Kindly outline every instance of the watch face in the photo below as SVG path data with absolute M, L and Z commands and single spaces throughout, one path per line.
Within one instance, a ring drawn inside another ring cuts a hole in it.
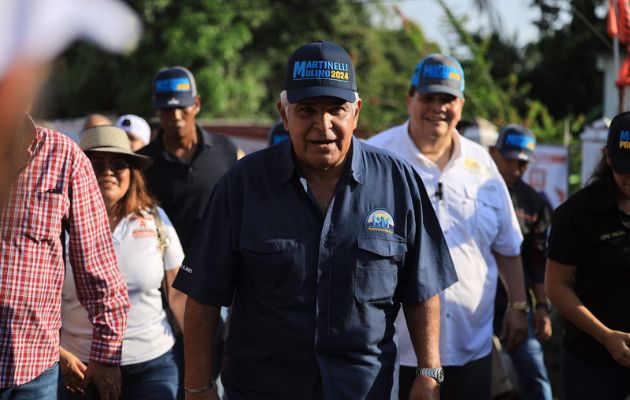
M 437 369 L 437 380 L 439 384 L 443 383 L 445 376 L 444 371 L 442 368 L 438 368 L 440 369 Z

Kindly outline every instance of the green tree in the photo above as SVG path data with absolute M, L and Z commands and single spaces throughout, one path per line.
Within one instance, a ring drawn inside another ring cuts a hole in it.
M 268 115 L 276 116 L 275 105 L 282 87 L 286 60 L 290 53 L 300 45 L 317 40 L 328 40 L 341 44 L 351 56 L 356 69 L 357 85 L 364 104 L 360 120 L 360 128 L 373 134 L 404 120 L 406 113 L 404 98 L 413 69 L 422 56 L 437 50 L 437 46 L 425 39 L 419 26 L 411 21 L 403 19 L 403 29 L 393 28 L 374 22 L 377 16 L 386 21 L 396 18 L 392 11 L 382 6 L 370 6 L 345 0 L 309 0 L 306 5 L 303 0 L 289 0 L 270 3 L 278 6 L 269 18 L 255 30 L 254 39 L 245 51 L 250 62 L 262 59 L 271 72 L 265 81 L 267 96 L 261 105 Z
M 47 114 L 62 116 L 79 116 L 93 110 L 122 110 L 143 115 L 151 115 L 150 98 L 152 77 L 160 68 L 172 65 L 183 65 L 189 68 L 195 75 L 203 102 L 203 114 L 218 117 L 256 115 L 259 103 L 265 92 L 259 83 L 267 72 L 260 64 L 245 63 L 242 50 L 252 39 L 252 29 L 260 25 L 270 14 L 271 10 L 257 7 L 266 3 L 261 0 L 243 1 L 205 0 L 190 1 L 172 0 L 134 0 L 129 3 L 139 12 L 144 22 L 144 34 L 138 49 L 131 55 L 120 57 L 108 57 L 96 48 L 85 45 L 76 46 L 64 56 L 53 76 L 51 88 L 55 102 L 48 105 Z M 240 12 L 246 8 L 256 12 Z
M 338 43 L 348 50 L 356 66 L 359 91 L 365 103 L 360 121 L 361 129 L 375 132 L 402 121 L 406 115 L 404 98 L 414 66 L 424 55 L 437 50 L 437 46 L 426 40 L 419 26 L 403 18 L 402 28 L 389 26 L 376 20 L 389 21 L 398 17 L 387 7 L 344 0 L 232 0 L 130 0 L 131 4 L 143 17 L 145 32 L 137 52 L 123 57 L 110 57 L 87 45 L 77 46 L 67 53 L 60 63 L 53 78 L 46 115 L 66 117 L 81 116 L 93 111 L 129 112 L 147 116 L 152 114 L 150 107 L 151 80 L 157 70 L 168 65 L 182 65 L 194 72 L 203 102 L 202 117 L 259 120 L 271 120 L 278 117 L 275 105 L 282 86 L 286 61 L 291 52 L 300 45 L 317 40 L 330 40 Z
M 596 9 L 608 3 L 604 0 L 532 0 L 532 5 L 539 7 L 542 15 L 537 23 L 541 33 L 539 41 L 528 46 L 524 60 L 526 66 L 521 77 L 522 82 L 531 85 L 531 96 L 545 104 L 554 118 L 564 118 L 568 115 L 591 114 L 600 116 L 603 90 L 601 72 L 597 70 L 597 57 L 611 52 L 610 41 L 606 35 L 606 20 L 596 14 Z M 570 22 L 563 24 L 559 22 L 567 18 Z
M 504 38 L 495 32 L 485 36 L 469 32 L 464 25 L 464 20 L 458 17 L 451 11 L 443 0 L 435 0 L 442 6 L 451 28 L 458 38 L 452 46 L 451 52 L 464 54 L 459 58 L 465 71 L 466 81 L 466 106 L 464 110 L 464 118 L 471 120 L 475 117 L 483 117 L 500 127 L 508 123 L 520 123 L 532 129 L 542 141 L 560 143 L 563 139 L 563 121 L 552 117 L 544 103 L 539 101 L 532 96 L 529 85 L 520 82 L 519 71 L 522 57 L 513 40 Z

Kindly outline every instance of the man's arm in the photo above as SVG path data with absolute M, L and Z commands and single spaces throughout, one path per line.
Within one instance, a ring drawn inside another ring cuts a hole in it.
M 118 367 L 120 363 L 123 337 L 126 326 L 129 303 L 126 286 L 120 272 L 114 250 L 105 207 L 91 165 L 83 153 L 77 152 L 76 167 L 69 187 L 70 209 L 68 217 L 68 223 L 70 242 L 69 253 L 78 299 L 88 312 L 93 328 L 93 336 L 89 364 L 85 374 L 86 384 L 92 383 L 97 387 L 102 399 L 117 399 L 120 393 L 120 372 Z
M 403 308 L 411 339 L 418 362 L 418 368 L 440 368 L 440 351 L 439 347 L 440 331 L 440 302 L 439 295 L 435 295 L 424 302 L 420 304 L 405 304 Z M 410 399 L 439 399 L 439 385 L 433 378 L 424 376 L 417 376 L 413 383 L 410 395 Z
M 527 301 L 524 281 L 523 268 L 520 256 L 505 256 L 498 253 L 494 252 L 501 280 L 506 290 L 509 303 L 513 304 L 518 303 L 522 303 Z M 514 349 L 527 338 L 527 318 L 525 313 L 512 307 L 508 306 L 504 317 L 503 330 L 502 336 L 506 337 L 508 342 L 507 348 L 509 352 Z
M 545 292 L 545 275 L 548 232 L 551 224 L 552 212 L 550 204 L 545 200 L 543 206 L 539 212 L 538 219 L 531 234 L 533 243 L 532 246 L 532 280 L 533 284 L 532 288 L 535 296 L 536 304 L 534 323 L 535 329 L 538 339 L 542 342 L 548 340 L 552 334 L 552 327 L 548 309 L 549 301 Z
M 552 335 L 552 325 L 548 310 L 549 301 L 545 293 L 545 284 L 544 283 L 533 283 L 533 290 L 536 301 L 536 305 L 534 321 L 534 326 L 537 337 L 541 342 L 547 341 Z
M 219 400 L 215 390 L 203 390 L 213 383 L 212 373 L 213 369 L 212 361 L 214 337 L 220 316 L 220 307 L 203 304 L 189 297 L 186 302 L 184 321 L 186 328 L 184 339 L 185 373 L 185 387 L 189 390 L 200 390 L 198 394 L 186 393 L 186 400 Z

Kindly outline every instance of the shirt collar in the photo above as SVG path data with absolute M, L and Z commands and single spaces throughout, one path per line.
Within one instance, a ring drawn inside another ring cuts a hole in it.
M 26 150 L 25 158 L 20 158 L 20 163 L 17 167 L 18 171 L 20 171 L 30 164 L 40 148 L 41 148 L 46 136 L 47 132 L 45 128 L 41 128 L 36 126 L 33 120 L 30 115 L 27 115 L 21 128 L 22 132 L 20 132 L 20 135 L 26 135 L 30 132 L 34 132 L 34 138 L 28 146 Z
M 281 146 L 279 164 L 280 168 L 279 175 L 283 184 L 288 182 L 295 174 L 299 175 L 299 172 L 295 163 L 291 139 L 282 142 L 279 146 Z M 357 183 L 365 185 L 365 169 L 362 144 L 360 140 L 353 136 L 349 155 L 350 159 L 350 173 L 352 177 Z
M 403 129 L 405 133 L 406 143 L 405 147 L 407 148 L 424 164 L 431 167 L 438 168 L 436 164 L 423 154 L 412 139 L 409 129 L 409 119 L 403 125 Z M 452 163 L 460 158 L 464 155 L 464 150 L 460 139 L 460 135 L 457 130 L 453 130 L 452 134 L 453 146 L 453 151 L 451 156 L 444 169 L 444 172 Z
M 204 148 L 207 148 L 212 146 L 214 142 L 213 138 L 209 132 L 202 128 L 198 125 L 196 125 L 198 136 L 200 143 Z
M 210 133 L 205 130 L 199 125 L 195 123 L 197 135 L 199 141 L 195 156 L 200 152 L 202 148 L 210 148 L 213 144 L 213 138 Z M 155 140 L 158 150 L 157 154 L 164 159 L 169 160 L 175 160 L 176 158 L 168 152 L 164 145 L 163 139 L 164 131 L 161 127 Z

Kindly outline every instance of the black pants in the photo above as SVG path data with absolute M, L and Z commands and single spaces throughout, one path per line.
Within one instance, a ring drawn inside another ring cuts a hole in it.
M 452 366 L 444 367 L 445 375 L 445 380 L 440 389 L 441 397 L 442 400 L 468 400 L 472 399 L 479 400 L 483 400 L 490 399 L 491 391 L 491 382 L 492 362 L 491 353 L 483 358 L 472 361 L 462 366 Z M 401 366 L 399 377 L 399 400 L 408 400 L 411 387 L 416 375 L 416 368 Z

